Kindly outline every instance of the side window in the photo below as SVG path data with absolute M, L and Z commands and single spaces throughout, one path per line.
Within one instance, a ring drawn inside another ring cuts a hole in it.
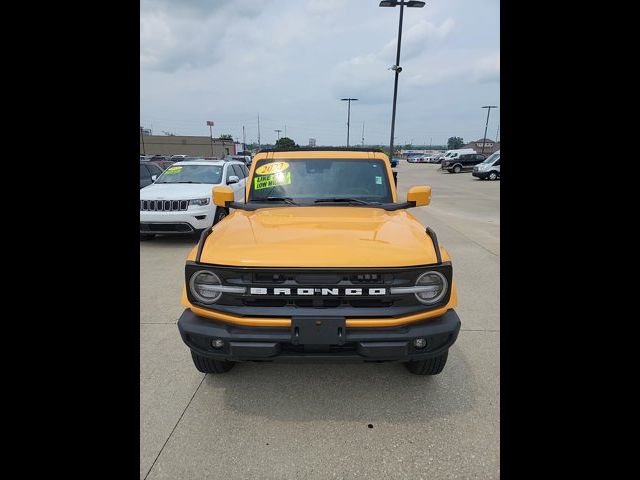
M 158 176 L 162 174 L 162 171 L 158 166 L 154 165 L 149 165 L 148 167 L 150 168 L 151 174 L 152 175 L 156 175 Z
M 500 159 L 498 159 L 494 164 L 494 166 L 499 166 L 500 164 Z
M 149 171 L 146 166 L 141 164 L 140 167 L 140 178 L 150 178 L 150 174 Z
M 242 168 L 244 173 L 245 173 L 245 177 L 248 177 L 249 173 L 249 171 L 246 165 L 242 165 L 241 168 Z
M 241 167 L 240 165 L 235 164 L 232 167 L 237 177 L 241 180 L 245 178 L 244 172 Z

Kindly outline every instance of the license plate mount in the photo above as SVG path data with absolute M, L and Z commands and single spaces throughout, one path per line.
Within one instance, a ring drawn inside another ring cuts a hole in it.
M 293 345 L 341 345 L 345 343 L 346 331 L 346 321 L 345 317 L 303 317 L 298 316 L 292 317 L 291 326 L 291 337 Z

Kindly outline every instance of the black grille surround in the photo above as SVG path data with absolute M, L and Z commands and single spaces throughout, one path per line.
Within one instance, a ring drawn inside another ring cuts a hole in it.
M 386 268 L 316 268 L 234 267 L 196 263 L 188 260 L 185 267 L 186 294 L 191 303 L 201 308 L 228 313 L 238 316 L 259 317 L 286 317 L 296 315 L 334 315 L 352 317 L 376 317 L 385 318 L 408 315 L 440 308 L 449 302 L 453 272 L 451 262 L 429 265 Z M 192 296 L 188 286 L 191 275 L 200 270 L 213 271 L 221 280 L 223 285 L 246 287 L 246 294 L 223 293 L 216 303 L 208 305 L 199 302 Z M 390 287 L 413 287 L 417 278 L 426 271 L 437 271 L 443 274 L 448 282 L 449 288 L 443 299 L 434 305 L 426 305 L 419 302 L 413 293 L 391 294 Z M 371 288 L 386 288 L 386 295 L 345 295 L 346 290 L 351 288 L 361 289 L 365 293 Z M 295 295 L 296 288 L 314 289 L 314 295 Z M 291 288 L 291 295 L 273 294 L 273 288 Z M 338 288 L 339 295 L 319 295 L 320 290 Z M 266 288 L 269 294 L 252 295 L 249 290 L 253 288 Z

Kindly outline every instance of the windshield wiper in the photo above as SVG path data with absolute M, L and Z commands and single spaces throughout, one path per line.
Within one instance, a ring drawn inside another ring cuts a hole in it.
M 270 201 L 281 201 L 291 205 L 297 205 L 297 203 L 290 197 L 268 197 L 265 199 L 261 199 L 258 201 L 265 201 L 263 200 Z
M 362 200 L 354 198 L 340 197 L 335 198 L 326 198 L 315 200 L 314 203 L 354 203 L 364 205 L 372 205 L 379 204 L 379 202 L 369 202 Z

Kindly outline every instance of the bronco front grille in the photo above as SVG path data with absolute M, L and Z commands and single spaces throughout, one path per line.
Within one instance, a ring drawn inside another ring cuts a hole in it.
M 140 200 L 140 211 L 185 211 L 188 209 L 189 201 L 187 200 Z
M 451 285 L 451 263 L 427 266 L 365 269 L 333 269 L 312 268 L 306 269 L 268 268 L 246 268 L 226 266 L 204 265 L 188 261 L 185 270 L 187 286 L 192 274 L 199 270 L 210 269 L 219 277 L 223 285 L 238 287 L 245 287 L 244 293 L 223 293 L 218 301 L 208 308 L 224 307 L 231 313 L 243 315 L 291 315 L 294 310 L 301 309 L 308 313 L 311 309 L 326 309 L 333 310 L 331 314 L 340 315 L 347 311 L 351 315 L 357 315 L 356 311 L 364 312 L 361 315 L 375 315 L 373 311 L 379 311 L 381 315 L 393 315 L 399 309 L 419 308 L 424 310 L 424 305 L 420 304 L 413 293 L 391 293 L 392 288 L 414 286 L 417 278 L 426 270 L 437 270 L 442 272 Z M 198 304 L 187 287 L 187 296 L 192 303 Z M 442 302 L 448 302 L 449 295 Z

